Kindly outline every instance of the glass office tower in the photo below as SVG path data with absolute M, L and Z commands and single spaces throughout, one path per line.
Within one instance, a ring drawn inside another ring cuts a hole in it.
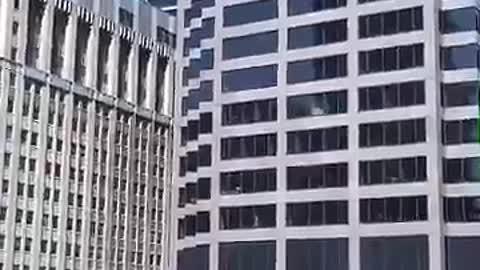
M 178 61 L 173 172 L 173 216 L 171 222 L 173 249 L 169 251 L 168 269 L 183 270 L 425 270 L 473 270 L 478 268 L 480 243 L 480 147 L 477 139 L 479 44 L 479 5 L 474 1 L 434 0 L 182 0 L 178 4 Z
M 169 205 L 163 201 L 164 188 L 168 182 L 169 169 L 173 84 L 173 62 L 175 19 L 140 1 L 130 0 L 0 0 L 0 270 L 13 270 L 160 269 L 162 262 L 162 243 L 169 246 L 163 235 L 164 209 Z

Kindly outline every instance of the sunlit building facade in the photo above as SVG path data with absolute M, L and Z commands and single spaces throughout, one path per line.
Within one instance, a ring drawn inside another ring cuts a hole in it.
M 161 269 L 163 243 L 168 244 L 162 232 L 169 193 L 164 191 L 168 183 L 171 137 L 175 36 L 175 19 L 149 5 L 145 1 L 127 0 L 1 0 L 0 5 L 0 250 L 0 270 Z
M 430 0 L 180 0 L 178 4 L 177 94 L 175 100 L 173 179 L 173 208 L 171 221 L 173 249 L 169 251 L 169 270 L 473 270 L 478 268 L 480 243 L 480 149 L 478 133 L 479 4 L 469 0 L 438 1 Z

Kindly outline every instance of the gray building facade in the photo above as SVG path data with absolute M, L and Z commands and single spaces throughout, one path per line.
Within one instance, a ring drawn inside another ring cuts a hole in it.
M 168 192 L 164 192 L 169 182 L 169 163 L 171 152 L 175 33 L 175 19 L 141 1 L 127 0 L 1 0 L 0 5 L 0 270 L 145 269 L 161 269 L 163 244 L 169 245 L 164 234 L 165 209 L 169 207 Z

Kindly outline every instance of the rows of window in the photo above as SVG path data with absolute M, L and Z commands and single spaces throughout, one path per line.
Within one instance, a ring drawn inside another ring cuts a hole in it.
M 223 40 L 223 60 L 233 59 L 243 57 L 266 54 L 270 53 L 274 53 L 278 51 L 278 31 L 272 31 L 268 32 L 264 32 L 244 36 L 229 38 Z M 252 46 L 253 43 L 256 46 Z
M 421 6 L 417 7 L 409 8 L 381 13 L 372 14 L 361 16 L 359 18 L 359 37 L 364 38 L 401 33 L 419 30 L 423 30 L 423 8 Z
M 424 221 L 428 220 L 427 196 L 411 196 L 407 197 L 396 197 L 360 199 L 360 223 L 392 223 L 401 222 Z
M 454 46 L 444 47 L 441 48 L 440 57 L 440 64 L 442 70 L 451 70 L 473 68 L 480 68 L 480 62 L 479 45 L 475 43 L 476 44 L 470 44 Z
M 295 154 L 313 152 L 340 150 L 348 149 L 348 126 L 341 126 L 339 127 L 335 127 L 315 129 L 310 130 L 294 131 L 287 132 L 287 154 Z
M 347 62 L 347 54 L 336 55 L 323 57 L 312 59 L 294 61 L 287 64 L 287 84 L 294 84 L 322 80 L 346 77 L 348 75 Z
M 478 81 L 465 81 L 467 82 L 449 83 L 442 83 L 441 88 L 441 100 L 443 108 L 444 107 L 469 106 L 478 105 L 480 97 L 478 94 Z
M 443 173 L 444 183 L 475 183 L 480 182 L 480 157 L 467 157 L 463 158 L 459 158 L 443 159 Z
M 440 31 L 444 34 L 459 32 L 470 31 L 475 31 L 480 32 L 480 17 L 479 10 L 475 7 L 466 7 L 464 8 L 448 10 L 444 10 L 440 12 Z
M 278 65 L 268 65 L 266 66 L 262 66 L 226 71 L 222 71 L 222 92 L 235 92 L 239 91 L 252 90 L 277 86 L 277 73 Z
M 287 203 L 287 226 L 308 226 L 329 225 L 348 224 L 348 201 L 318 201 L 315 202 Z
M 334 114 L 346 113 L 347 111 L 348 103 L 347 90 L 342 90 L 338 91 L 333 91 L 311 94 L 292 96 L 287 97 L 287 118 L 290 119 L 313 116 L 329 115 Z
M 333 21 L 323 22 L 318 24 L 302 26 L 291 28 L 288 29 L 288 50 L 304 48 L 321 45 L 328 44 L 345 41 L 347 40 L 347 20 L 345 19 Z
M 274 191 L 276 190 L 276 168 L 266 168 L 268 169 L 248 170 L 238 171 L 224 172 L 220 173 L 220 186 L 221 194 L 244 194 L 261 192 Z
M 178 226 L 178 239 L 182 239 L 188 236 L 193 236 L 198 233 L 206 233 L 210 232 L 210 213 L 205 211 L 203 212 L 197 212 L 196 215 L 188 215 L 183 219 L 179 219 Z
M 187 203 L 195 204 L 197 200 L 206 200 L 210 199 L 211 195 L 211 178 L 199 178 L 196 183 L 187 183 L 185 188 L 180 188 L 179 193 L 179 204 L 182 208 Z
M 235 26 L 250 23 L 263 21 L 278 18 L 278 5 L 277 0 L 260 0 L 256 1 L 226 6 L 225 6 L 223 10 L 223 27 Z
M 230 207 L 220 207 L 220 229 L 223 230 L 246 229 L 261 228 L 270 228 L 276 226 L 276 205 L 258 205 L 254 206 Z
M 360 161 L 359 175 L 360 179 L 360 185 L 394 184 L 399 183 L 419 182 L 426 181 L 427 177 L 427 165 L 425 156 L 417 156 L 413 157 L 392 159 L 387 159 L 364 161 Z
M 222 105 L 222 125 L 226 126 L 231 125 L 245 124 L 261 122 L 276 121 L 277 119 L 277 99 L 266 99 L 264 100 L 257 100 L 246 102 L 227 104 Z
M 313 189 L 339 187 L 346 187 L 348 184 L 348 163 L 332 163 L 328 164 L 287 167 L 287 190 Z
M 277 152 L 277 136 L 274 132 L 273 134 L 250 135 L 250 136 L 237 137 L 221 138 L 221 159 L 224 160 L 255 157 L 275 156 Z
M 393 121 L 360 124 L 359 132 L 360 147 L 368 147 L 383 146 L 396 145 L 411 144 L 425 142 L 426 140 L 425 119 L 413 119 Z
M 427 235 L 412 235 L 410 236 L 368 237 L 360 237 L 360 261 L 362 270 L 402 270 L 406 269 L 417 270 L 429 270 L 429 243 Z M 332 269 L 341 270 L 349 270 L 349 242 L 347 238 L 330 238 L 326 239 L 286 239 L 286 270 L 328 270 Z M 275 241 L 259 241 L 253 242 L 240 241 L 236 242 L 221 242 L 218 247 L 219 255 L 218 269 L 223 270 L 275 270 L 277 261 Z M 450 269 L 463 269 L 472 270 L 476 268 L 464 267 L 459 266 L 475 265 L 477 255 L 474 251 L 480 244 L 480 239 L 476 237 L 447 237 L 445 242 L 447 254 L 449 254 L 447 263 Z M 199 246 L 178 251 L 178 270 L 191 270 L 195 269 L 204 270 L 208 269 L 209 261 L 209 246 Z M 462 258 L 469 258 L 462 262 Z
M 417 43 L 417 44 L 389 47 L 359 52 L 359 74 L 365 74 L 381 72 L 385 72 L 420 67 L 424 66 L 424 43 Z
M 211 166 L 212 159 L 211 156 L 211 145 L 201 145 L 198 147 L 198 151 L 192 151 L 187 153 L 187 171 L 192 172 L 196 172 L 198 167 L 206 167 Z
M 478 119 L 461 119 L 463 120 L 458 120 L 442 121 L 442 141 L 444 145 L 453 145 L 470 143 L 474 143 L 478 142 Z
M 471 222 L 480 222 L 480 197 L 444 197 L 444 217 L 446 222 L 460 222 L 464 223 Z
M 360 88 L 359 89 L 359 110 L 363 111 L 402 107 L 425 104 L 425 85 L 424 81 L 410 81 L 406 82 L 384 85 L 378 85 Z

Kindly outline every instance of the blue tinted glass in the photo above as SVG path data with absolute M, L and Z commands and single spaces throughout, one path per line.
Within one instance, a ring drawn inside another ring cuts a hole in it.
M 241 91 L 246 90 L 273 87 L 277 85 L 277 65 L 269 65 L 267 66 L 255 67 L 236 70 L 228 71 L 224 71 L 222 74 L 222 91 L 225 92 Z
M 229 59 L 243 57 L 247 56 L 258 55 L 276 52 L 278 51 L 278 31 L 271 31 L 273 32 L 268 32 L 238 37 L 226 39 L 223 40 L 223 59 Z
M 272 19 L 278 17 L 278 8 L 276 0 L 259 0 L 261 1 L 256 1 L 224 7 L 223 15 L 224 19 L 224 26 L 232 26 L 250 23 Z

